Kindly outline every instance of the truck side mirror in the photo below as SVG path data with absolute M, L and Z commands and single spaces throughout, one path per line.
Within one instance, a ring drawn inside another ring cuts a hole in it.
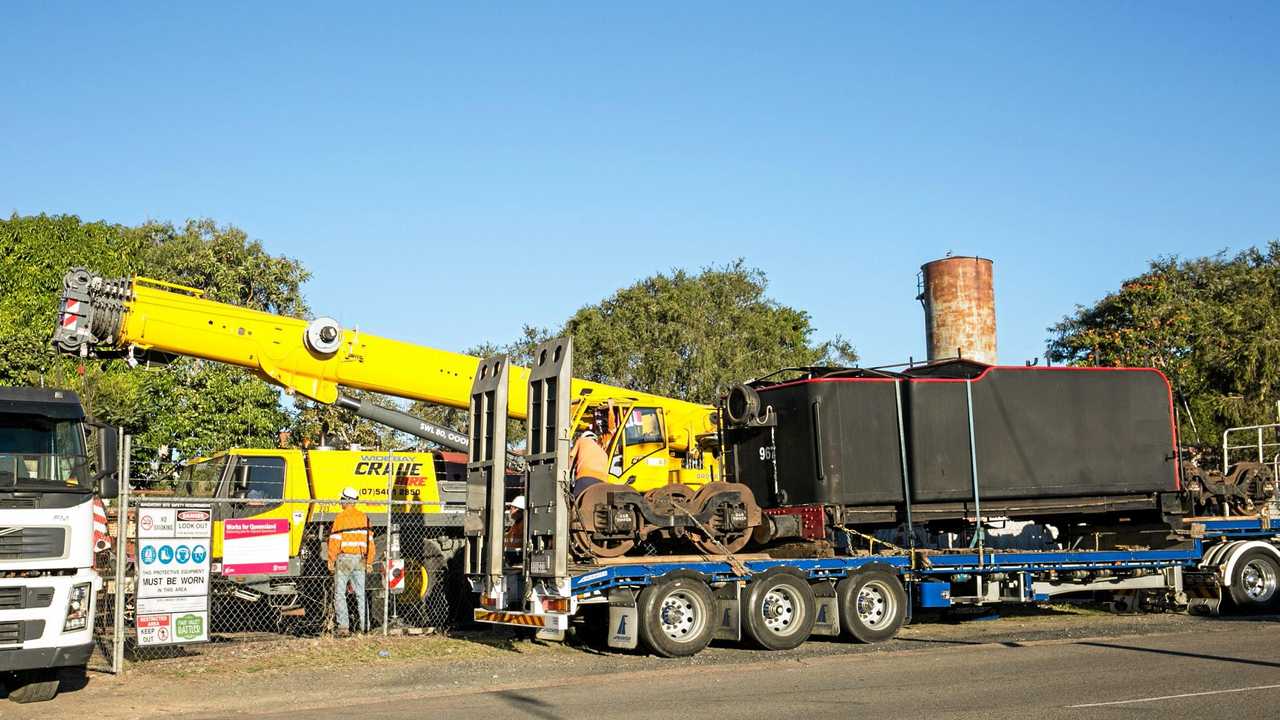
M 120 460 L 119 456 L 121 436 L 120 428 L 113 426 L 103 425 L 97 427 L 98 437 L 97 480 L 99 496 L 105 499 L 117 497 L 119 492 L 120 472 Z

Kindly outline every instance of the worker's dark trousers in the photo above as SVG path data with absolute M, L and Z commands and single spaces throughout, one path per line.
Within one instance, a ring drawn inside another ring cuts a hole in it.
M 577 497 L 590 486 L 604 482 L 601 480 L 596 478 L 583 476 L 577 479 L 574 484 L 572 489 L 573 497 Z

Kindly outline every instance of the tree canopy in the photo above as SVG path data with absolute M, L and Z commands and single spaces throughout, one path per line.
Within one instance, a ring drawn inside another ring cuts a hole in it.
M 1226 253 L 1186 260 L 1173 257 L 1155 259 L 1148 270 L 1090 306 L 1080 308 L 1050 329 L 1049 358 L 1077 365 L 1158 367 L 1171 379 L 1182 418 L 1183 441 L 1213 447 L 1226 427 L 1275 422 L 1280 390 L 1280 242 L 1271 242 L 1265 250 L 1253 248 L 1229 257 Z
M 49 344 L 64 272 L 78 265 L 109 276 L 140 274 L 202 288 L 213 298 L 272 312 L 300 315 L 307 310 L 300 289 L 308 274 L 297 260 L 272 256 L 240 229 L 206 220 L 191 221 L 179 228 L 167 223 L 148 223 L 134 227 L 102 222 L 86 223 L 72 215 L 13 217 L 0 222 L 0 385 L 42 384 L 79 390 L 88 411 L 104 421 L 119 424 L 135 435 L 136 455 L 143 458 L 159 446 L 170 446 L 187 457 L 237 445 L 273 445 L 279 432 L 291 419 L 279 402 L 279 391 L 239 369 L 184 358 L 161 368 L 129 369 L 121 361 L 89 362 L 58 355 Z
M 695 274 L 680 269 L 648 277 L 595 304 L 581 308 L 566 323 L 563 330 L 575 340 L 575 374 L 583 378 L 693 401 L 712 403 L 732 384 L 782 368 L 829 364 L 851 364 L 858 358 L 852 346 L 840 337 L 818 343 L 808 312 L 781 304 L 766 295 L 768 284 L 765 273 L 739 260 L 720 267 L 707 267 Z

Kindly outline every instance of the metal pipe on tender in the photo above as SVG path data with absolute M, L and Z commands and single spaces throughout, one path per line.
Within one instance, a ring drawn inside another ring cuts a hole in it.
M 972 379 L 965 379 L 969 444 L 971 460 L 971 467 L 972 489 L 974 502 L 976 529 L 975 538 L 979 552 L 979 560 L 980 566 L 983 560 L 984 532 L 982 525 L 982 518 L 979 487 L 979 477 L 977 464 L 972 391 Z
M 914 549 L 915 541 L 911 502 L 911 493 L 906 446 L 901 394 L 901 380 L 894 379 L 897 423 L 900 458 L 903 481 L 905 516 L 910 548 Z

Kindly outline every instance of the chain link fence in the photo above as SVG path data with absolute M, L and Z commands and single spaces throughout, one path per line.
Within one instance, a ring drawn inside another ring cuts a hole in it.
M 338 635 L 343 614 L 352 633 L 409 634 L 446 630 L 470 621 L 473 604 L 462 571 L 461 507 L 437 502 L 360 500 L 357 507 L 366 515 L 375 553 L 372 564 L 345 558 L 337 563 L 338 570 L 353 567 L 358 571 L 343 575 L 331 570 L 329 548 L 330 527 L 341 508 L 336 501 L 281 498 L 237 499 L 148 495 L 119 499 L 109 511 L 110 550 L 100 554 L 98 571 L 105 578 L 96 608 L 97 648 L 91 668 L 118 672 L 122 663 L 217 652 L 234 644 L 291 637 L 310 638 Z M 208 564 L 207 616 L 195 611 L 208 642 L 178 642 L 173 631 L 139 630 L 139 614 L 146 627 L 154 604 L 146 590 L 139 605 L 140 579 L 164 565 L 202 567 L 206 551 Z M 206 510 L 211 521 L 207 550 L 199 537 L 179 545 L 177 555 L 156 554 L 147 537 L 160 511 Z

